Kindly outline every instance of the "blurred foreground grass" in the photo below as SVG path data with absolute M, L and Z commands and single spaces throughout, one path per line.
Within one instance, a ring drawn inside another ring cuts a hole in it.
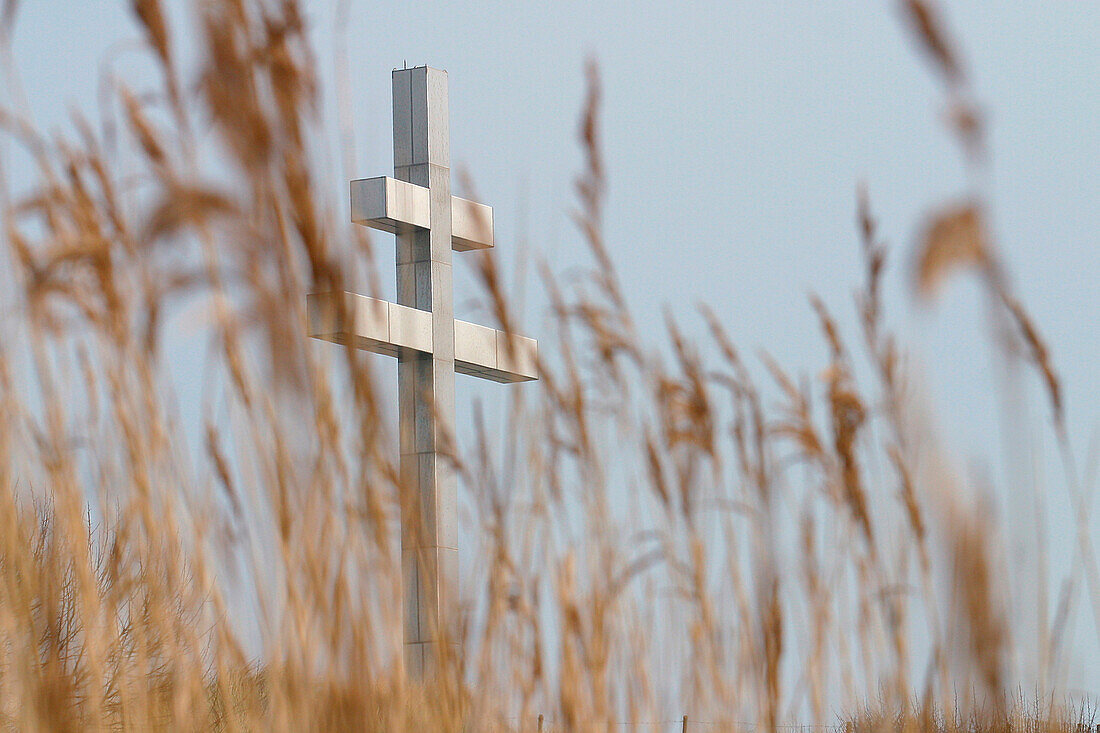
M 687 713 L 715 729 L 856 721 L 860 730 L 1062 730 L 1091 719 L 1091 711 L 1064 704 L 1057 691 L 1064 614 L 1042 615 L 1035 669 L 1047 684 L 1031 693 L 1014 688 L 1013 648 L 1022 632 L 1009 624 L 1002 549 L 980 506 L 961 491 L 920 411 L 906 354 L 881 309 L 881 283 L 888 259 L 864 195 L 857 210 L 867 271 L 857 302 L 860 332 L 843 334 L 821 300 L 811 301 L 831 356 L 820 379 L 806 380 L 765 357 L 749 365 L 725 333 L 720 315 L 701 309 L 710 338 L 697 344 L 671 318 L 659 343 L 637 333 L 603 238 L 598 80 L 593 68 L 580 136 L 588 161 L 577 182 L 579 231 L 593 264 L 581 277 L 542 276 L 556 332 L 543 335 L 542 380 L 510 401 L 508 441 L 502 450 L 480 428 L 455 462 L 482 522 L 469 533 L 478 555 L 459 626 L 463 653 L 422 684 L 400 670 L 400 567 L 395 520 L 400 490 L 385 406 L 393 396 L 376 392 L 369 356 L 306 340 L 305 293 L 356 288 L 377 278 L 363 234 L 338 221 L 321 191 L 334 188 L 317 163 L 317 85 L 299 6 L 292 0 L 207 0 L 196 5 L 202 61 L 199 77 L 182 79 L 175 60 L 183 36 L 167 25 L 157 0 L 132 3 L 164 82 L 153 92 L 113 85 L 111 102 L 126 121 L 122 136 L 74 116 L 76 138 L 46 137 L 17 109 L 3 110 L 2 127 L 37 164 L 30 195 L 3 199 L 10 312 L 0 339 L 0 658 L 0 723 L 16 729 L 150 728 L 225 729 L 530 730 L 543 712 L 550 730 L 606 730 Z M 1056 437 L 1071 468 L 1059 382 L 1046 346 L 999 266 L 978 187 L 967 200 L 931 210 L 914 271 L 917 292 L 928 298 L 945 275 L 964 267 L 976 274 L 988 295 L 1002 359 L 1029 364 L 1044 386 Z M 161 335 L 182 304 L 205 315 L 210 340 L 202 448 L 189 452 Z M 945 84 L 953 133 L 974 170 L 984 165 L 983 129 L 960 63 L 931 8 L 915 0 L 902 6 Z M 511 299 L 490 255 L 478 261 L 485 297 L 501 328 L 511 323 Z M 1095 559 L 1082 522 L 1081 561 L 1069 583 L 1093 582 Z M 210 153 L 206 128 L 216 132 L 219 153 Z

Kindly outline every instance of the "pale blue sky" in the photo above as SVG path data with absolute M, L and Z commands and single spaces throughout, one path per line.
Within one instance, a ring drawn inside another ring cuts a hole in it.
M 827 357 L 805 295 L 816 290 L 855 337 L 850 295 L 862 276 L 853 212 L 857 183 L 865 182 L 893 258 L 886 297 L 890 315 L 916 351 L 936 416 L 959 465 L 1005 485 L 986 326 L 976 288 L 964 280 L 952 281 L 936 307 L 921 310 L 910 299 L 906 265 L 924 211 L 967 191 L 961 157 L 942 125 L 943 90 L 910 39 L 895 2 L 795 0 L 780 2 L 613 3 L 564 0 L 553 2 L 382 2 L 319 0 L 307 4 L 330 128 L 335 133 L 336 57 L 345 45 L 356 142 L 351 178 L 391 172 L 390 68 L 427 64 L 449 70 L 452 160 L 471 174 L 481 200 L 495 207 L 499 258 L 513 266 L 520 238 L 560 271 L 585 259 L 568 217 L 581 158 L 575 137 L 588 55 L 599 61 L 605 91 L 602 136 L 610 184 L 605 233 L 629 299 L 642 316 L 655 316 L 666 303 L 694 335 L 704 331 L 693 315 L 694 303 L 707 302 L 746 352 L 766 349 L 792 370 L 814 373 Z M 992 165 L 989 184 L 996 241 L 1024 300 L 1045 334 L 1064 382 L 1070 429 L 1082 463 L 1100 421 L 1097 385 L 1100 258 L 1100 96 L 1095 85 L 1100 63 L 1100 4 L 1049 2 L 945 3 L 948 22 L 989 122 Z M 14 51 L 23 87 L 38 123 L 64 128 L 68 108 L 92 110 L 107 50 L 139 36 L 123 1 L 23 0 L 16 25 Z M 1070 517 L 1059 463 L 1045 455 L 1038 465 L 1048 486 L 1055 575 L 1069 567 Z M 1079 655 L 1070 683 L 1081 690 L 1100 688 L 1099 646 L 1088 614 L 1077 606 Z M 190 340 L 171 342 L 183 394 L 197 389 L 202 355 Z M 145 56 L 124 46 L 110 58 L 127 78 L 152 80 Z M 499 387 L 459 378 L 460 420 L 474 399 L 499 400 Z M 468 267 L 456 279 L 456 307 L 461 317 L 484 317 L 461 295 L 474 287 Z M 540 336 L 542 301 L 532 297 L 524 330 Z M 332 199 L 343 202 L 347 185 L 341 173 L 330 182 Z M 378 247 L 384 274 L 393 260 L 389 246 Z M 1037 425 L 1048 418 L 1040 400 L 1031 407 Z M 174 4 L 175 17 L 188 24 L 183 3 Z M 1000 517 L 1007 526 L 1030 517 Z

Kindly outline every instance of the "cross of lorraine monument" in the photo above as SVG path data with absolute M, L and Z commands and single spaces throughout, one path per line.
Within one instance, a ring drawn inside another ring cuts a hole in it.
M 429 675 L 449 643 L 454 654 L 458 563 L 457 540 L 457 481 L 447 446 L 454 444 L 455 405 L 454 400 L 455 372 L 504 383 L 537 380 L 537 341 L 454 318 L 451 252 L 491 248 L 494 243 L 492 208 L 451 195 L 447 72 L 427 67 L 392 71 L 394 176 L 351 181 L 351 221 L 396 235 L 397 304 L 348 292 L 307 295 L 310 336 L 398 358 L 400 472 L 405 665 L 413 678 Z M 343 299 L 343 309 L 337 308 L 333 299 Z

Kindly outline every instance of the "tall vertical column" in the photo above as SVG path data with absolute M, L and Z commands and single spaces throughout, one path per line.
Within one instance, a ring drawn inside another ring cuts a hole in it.
M 447 73 L 423 67 L 392 72 L 395 178 L 429 188 L 430 196 L 430 229 L 397 234 L 397 279 L 398 303 L 432 312 L 432 354 L 406 353 L 399 354 L 399 384 L 402 557 L 405 620 L 404 624 L 406 669 L 415 678 L 430 675 L 442 653 L 444 640 L 454 644 L 452 618 L 458 575 L 456 523 L 457 484 L 444 441 L 454 436 L 454 321 L 451 252 L 451 203 L 449 155 Z

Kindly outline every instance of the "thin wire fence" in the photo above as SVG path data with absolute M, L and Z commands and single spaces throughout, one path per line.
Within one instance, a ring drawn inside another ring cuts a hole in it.
M 609 725 L 629 730 L 650 731 L 666 731 L 670 733 L 691 733 L 702 730 L 718 730 L 754 733 L 757 729 L 757 724 L 743 721 L 723 721 L 696 719 L 686 715 L 676 718 L 655 720 L 609 721 Z M 553 733 L 570 729 L 570 723 L 548 718 L 543 715 L 539 715 L 530 721 L 530 727 L 522 725 L 518 717 L 507 718 L 508 723 L 516 724 L 516 729 L 522 731 L 531 730 L 540 733 Z M 788 730 L 817 731 L 826 730 L 841 733 L 852 733 L 853 729 L 842 723 L 829 725 L 825 724 L 786 724 L 776 725 L 775 729 Z M 1095 733 L 1100 733 L 1099 727 Z
M 719 721 L 694 719 L 686 715 L 679 718 L 647 721 L 610 721 L 609 725 L 635 731 L 661 731 L 669 733 L 692 733 L 703 730 L 719 730 L 755 733 L 758 724 L 741 721 Z M 871 730 L 870 725 L 866 728 L 851 721 L 846 721 L 835 724 L 775 724 L 774 729 L 789 731 L 834 731 L 838 733 L 861 733 L 865 730 Z M 530 726 L 523 726 L 517 717 L 507 718 L 509 723 L 517 724 L 516 730 L 523 731 L 531 730 L 540 733 L 552 733 L 571 729 L 570 724 L 563 721 L 552 720 L 541 714 L 530 720 Z M 1068 733 L 1100 733 L 1100 724 L 1091 724 L 1078 723 L 1066 728 Z M 1029 730 L 1028 721 L 1021 721 L 1019 730 Z M 1017 727 L 1013 724 L 1010 729 Z

